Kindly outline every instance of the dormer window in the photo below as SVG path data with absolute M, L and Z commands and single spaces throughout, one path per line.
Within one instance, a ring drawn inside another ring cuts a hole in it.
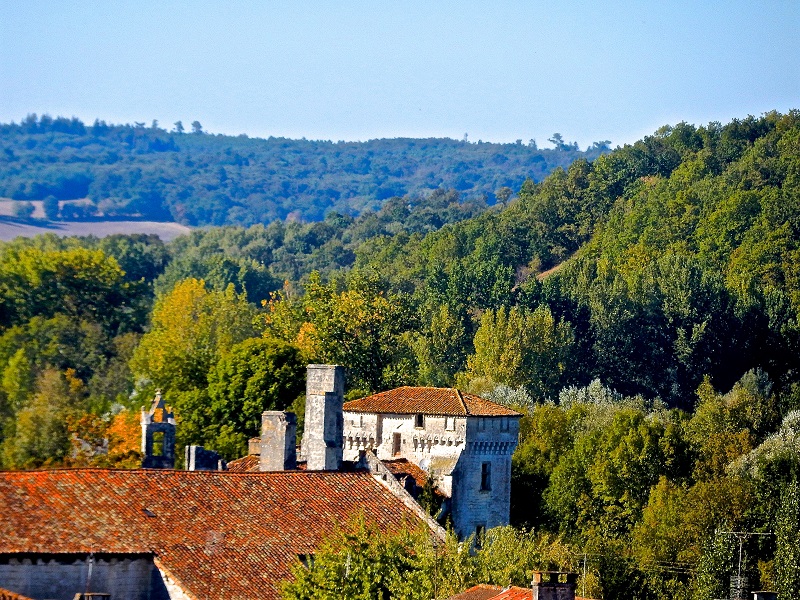
M 419 429 L 423 429 L 424 427 L 424 415 L 422 414 L 416 414 L 414 418 L 414 424 L 415 428 Z

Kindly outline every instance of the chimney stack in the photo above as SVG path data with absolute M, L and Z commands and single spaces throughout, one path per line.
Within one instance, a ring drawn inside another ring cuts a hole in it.
M 533 577 L 533 600 L 575 600 L 575 593 L 578 574 L 573 573 L 563 572 L 544 571 L 542 572 L 534 572 Z
M 262 422 L 260 442 L 260 450 L 259 471 L 272 471 L 293 470 L 297 467 L 296 444 L 296 435 L 297 419 L 295 413 L 279 411 L 264 411 L 262 415 Z
M 340 470 L 343 458 L 343 411 L 344 389 L 344 367 L 335 365 L 323 365 L 313 364 L 307 366 L 307 377 L 306 400 L 303 445 L 303 454 L 307 461 L 307 470 Z

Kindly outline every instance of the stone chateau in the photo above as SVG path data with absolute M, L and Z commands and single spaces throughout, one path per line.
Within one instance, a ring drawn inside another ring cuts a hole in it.
M 0 598 L 66 600 L 95 597 L 99 600 L 234 600 L 279 598 L 281 582 L 289 578 L 292 565 L 309 561 L 322 539 L 354 515 L 365 514 L 386 531 L 423 521 L 435 537 L 442 537 L 445 530 L 416 503 L 414 496 L 430 477 L 445 500 L 440 519 L 449 517 L 461 537 L 508 522 L 510 457 L 517 442 L 519 414 L 485 400 L 450 389 L 401 388 L 344 404 L 344 368 L 330 365 L 308 365 L 304 444 L 297 455 L 295 414 L 279 412 L 264 412 L 261 437 L 251 441 L 250 455 L 226 465 L 214 452 L 200 447 L 186 447 L 186 470 L 174 470 L 176 422 L 160 393 L 142 416 L 143 469 L 63 469 L 0 473 L 0 506 L 4 507 L 0 533 Z

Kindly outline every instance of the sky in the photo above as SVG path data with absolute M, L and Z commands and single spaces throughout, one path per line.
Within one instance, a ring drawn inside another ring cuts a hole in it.
M 114 123 L 153 122 L 170 130 L 178 119 L 186 126 L 197 119 L 211 133 L 353 141 L 391 137 L 446 137 L 499 142 L 535 139 L 542 148 L 555 131 L 582 147 L 607 139 L 615 145 L 633 142 L 663 126 L 685 121 L 696 125 L 800 107 L 800 4 L 797 0 L 523 1 L 369 1 L 119 0 L 88 1 L 0 0 L 0 122 L 20 121 L 29 113 L 76 116 L 89 123 L 97 118 Z

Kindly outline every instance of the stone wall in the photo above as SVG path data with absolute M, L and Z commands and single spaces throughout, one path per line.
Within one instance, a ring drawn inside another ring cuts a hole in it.
M 86 555 L 32 555 L 0 555 L 0 580 L 3 588 L 36 599 L 72 600 L 76 593 L 86 592 L 89 564 Z M 96 554 L 93 559 L 90 592 L 110 593 L 112 600 L 171 600 L 154 565 L 152 557 L 147 555 L 114 555 Z

